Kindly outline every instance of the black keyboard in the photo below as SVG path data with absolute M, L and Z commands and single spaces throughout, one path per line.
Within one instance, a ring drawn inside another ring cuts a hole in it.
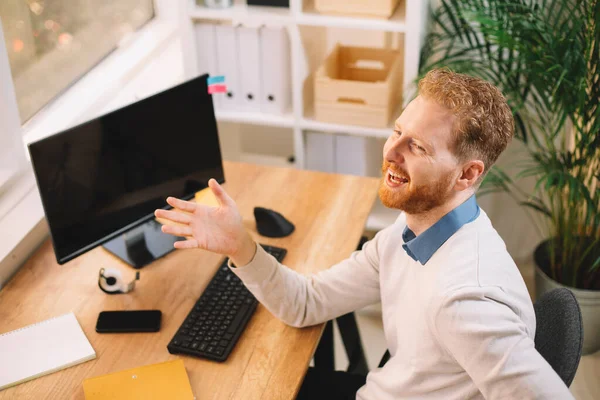
M 172 354 L 185 354 L 220 361 L 225 361 L 233 349 L 257 306 L 258 302 L 255 298 L 246 288 L 241 281 L 228 267 L 226 258 L 166 348 Z M 260 245 L 268 252 L 281 262 L 287 253 L 286 249 L 265 245 Z

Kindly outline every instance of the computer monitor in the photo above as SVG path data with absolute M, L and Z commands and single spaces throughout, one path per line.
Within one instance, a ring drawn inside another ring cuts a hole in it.
M 207 187 L 210 177 L 224 183 L 224 173 L 212 97 L 207 90 L 207 75 L 203 75 L 140 101 L 30 144 L 29 151 L 43 206 L 48 222 L 57 261 L 62 264 L 100 245 L 137 269 L 173 250 L 173 243 L 181 239 L 162 233 L 153 213 L 158 208 L 167 208 L 166 197 L 171 196 L 186 199 L 192 198 L 196 192 Z

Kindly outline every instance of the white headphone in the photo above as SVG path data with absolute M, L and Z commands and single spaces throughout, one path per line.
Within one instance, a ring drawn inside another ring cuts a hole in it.
M 135 279 L 128 283 L 124 282 L 121 271 L 117 269 L 109 268 L 101 268 L 99 272 L 98 284 L 101 290 L 108 294 L 118 294 L 127 293 L 133 290 L 135 286 L 136 281 L 139 280 L 140 274 L 139 270 L 136 273 Z

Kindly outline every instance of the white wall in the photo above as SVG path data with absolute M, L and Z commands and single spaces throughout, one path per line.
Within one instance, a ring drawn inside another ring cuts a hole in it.
M 516 203 L 517 202 L 506 193 L 488 195 L 478 199 L 481 207 L 486 211 L 494 226 L 506 243 L 508 251 L 519 265 L 529 263 L 535 248 L 542 240 L 542 236 L 538 231 L 527 208 Z M 526 156 L 525 147 L 520 141 L 514 139 L 507 149 L 498 160 L 497 165 L 507 171 L 514 169 L 516 163 L 521 163 Z M 520 182 L 520 188 L 527 192 L 531 192 L 535 183 L 533 179 L 527 179 Z

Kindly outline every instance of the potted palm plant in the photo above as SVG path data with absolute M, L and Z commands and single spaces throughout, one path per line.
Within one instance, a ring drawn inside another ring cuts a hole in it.
M 438 8 L 432 12 L 433 26 L 422 51 L 421 70 L 423 74 L 432 68 L 446 66 L 455 71 L 481 77 L 496 85 L 503 91 L 514 113 L 517 137 L 525 145 L 527 156 L 512 174 L 494 167 L 485 179 L 480 192 L 504 191 L 534 212 L 530 214 L 538 224 L 546 239 L 535 250 L 537 296 L 557 286 L 566 286 L 574 292 L 582 309 L 584 329 L 584 354 L 600 350 L 600 0 L 440 0 Z M 525 177 L 534 177 L 535 185 L 532 190 L 524 191 L 519 183 Z

